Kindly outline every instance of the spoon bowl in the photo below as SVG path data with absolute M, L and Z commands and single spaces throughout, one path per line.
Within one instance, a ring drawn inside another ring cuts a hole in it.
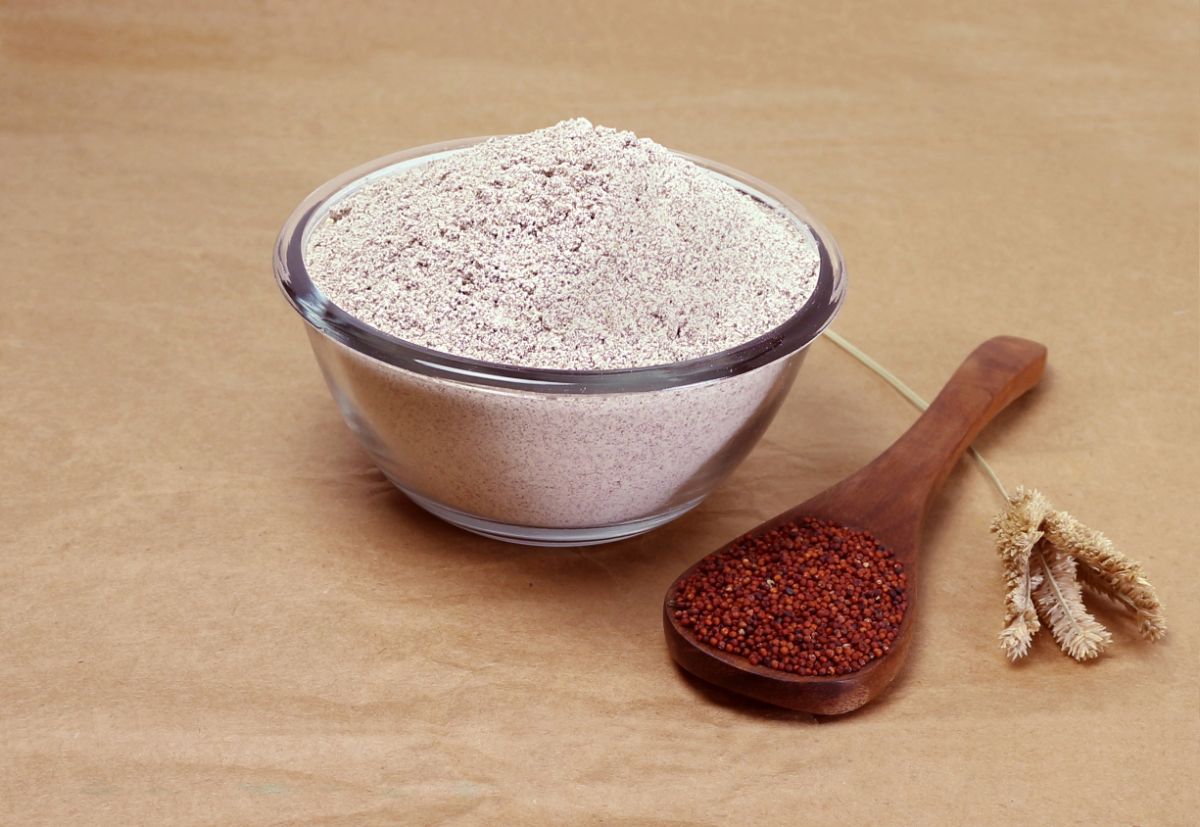
M 782 707 L 823 715 L 845 714 L 868 703 L 890 684 L 902 668 L 912 641 L 918 590 L 918 562 L 922 529 L 931 504 L 956 463 L 985 426 L 1010 403 L 1038 384 L 1045 370 L 1046 348 L 1036 342 L 1002 335 L 986 341 L 969 355 L 920 418 L 887 450 L 863 469 L 796 507 L 769 520 L 708 556 L 719 555 L 744 538 L 756 536 L 803 517 L 812 517 L 870 533 L 893 553 L 906 572 L 907 609 L 889 651 L 854 672 L 830 676 L 803 676 L 752 664 L 745 658 L 701 643 L 677 622 L 674 611 L 675 596 L 684 581 L 704 560 L 698 561 L 671 584 L 664 601 L 664 629 L 671 657 L 684 669 L 699 678 L 739 694 Z

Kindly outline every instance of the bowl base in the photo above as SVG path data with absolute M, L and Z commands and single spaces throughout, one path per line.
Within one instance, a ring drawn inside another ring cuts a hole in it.
M 515 525 L 488 520 L 453 509 L 415 494 L 391 480 L 396 487 L 421 508 L 453 525 L 482 536 L 515 544 L 544 547 L 569 547 L 595 545 L 619 541 L 645 533 L 676 519 L 697 506 L 705 497 L 699 497 L 658 515 L 610 525 L 582 528 L 555 528 Z

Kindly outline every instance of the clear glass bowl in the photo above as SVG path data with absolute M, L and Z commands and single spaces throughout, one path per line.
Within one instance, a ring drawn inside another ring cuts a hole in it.
M 679 154 L 762 204 L 783 213 L 818 244 L 821 268 L 814 294 L 788 321 L 761 337 L 720 353 L 679 363 L 623 370 L 583 371 L 534 369 L 490 363 L 435 351 L 393 337 L 347 314 L 316 289 L 304 265 L 309 234 L 341 200 L 371 181 L 452 154 L 485 139 L 473 138 L 415 148 L 381 158 L 336 177 L 306 198 L 284 225 L 274 252 L 274 269 L 280 288 L 306 324 L 312 349 L 345 421 L 386 477 L 421 507 L 462 528 L 502 540 L 535 545 L 583 545 L 618 540 L 653 529 L 696 507 L 744 459 L 777 412 L 811 343 L 834 318 L 845 296 L 844 264 L 833 240 L 796 201 L 745 174 L 699 157 Z

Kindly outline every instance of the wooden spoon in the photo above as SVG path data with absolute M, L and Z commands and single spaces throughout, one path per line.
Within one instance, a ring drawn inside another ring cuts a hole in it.
M 995 337 L 980 345 L 962 364 L 922 416 L 890 448 L 863 469 L 815 497 L 757 527 L 746 536 L 760 534 L 805 515 L 870 532 L 893 552 L 907 572 L 908 607 L 891 650 L 857 671 L 839 676 L 801 676 L 751 664 L 744 658 L 700 643 L 676 623 L 672 604 L 682 581 L 701 563 L 688 568 L 668 589 L 664 603 L 664 627 L 670 654 L 683 669 L 704 680 L 734 692 L 786 708 L 826 715 L 847 713 L 871 701 L 895 678 L 904 661 L 913 635 L 920 536 L 931 503 L 958 460 L 989 421 L 1014 400 L 1035 386 L 1043 375 L 1047 348 L 1033 341 L 1012 337 Z M 732 543 L 713 553 L 718 555 Z

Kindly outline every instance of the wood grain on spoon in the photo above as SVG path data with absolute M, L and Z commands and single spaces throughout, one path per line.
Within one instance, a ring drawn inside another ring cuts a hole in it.
M 731 691 L 779 706 L 829 716 L 849 712 L 872 700 L 894 679 L 903 664 L 912 641 L 917 597 L 919 540 L 930 505 L 956 463 L 985 426 L 1010 403 L 1036 385 L 1044 374 L 1046 347 L 1022 338 L 1002 336 L 985 341 L 964 361 L 921 417 L 887 450 L 863 469 L 800 505 L 764 523 L 743 536 L 759 534 L 800 517 L 809 516 L 869 532 L 891 550 L 904 567 L 908 578 L 908 608 L 896 639 L 888 653 L 855 672 L 833 676 L 802 676 L 750 664 L 747 659 L 701 644 L 675 622 L 672 606 L 679 585 L 700 563 L 689 568 L 669 587 L 664 603 L 664 626 L 670 654 L 682 668 L 702 679 Z M 717 555 L 731 546 L 732 542 L 712 553 Z

